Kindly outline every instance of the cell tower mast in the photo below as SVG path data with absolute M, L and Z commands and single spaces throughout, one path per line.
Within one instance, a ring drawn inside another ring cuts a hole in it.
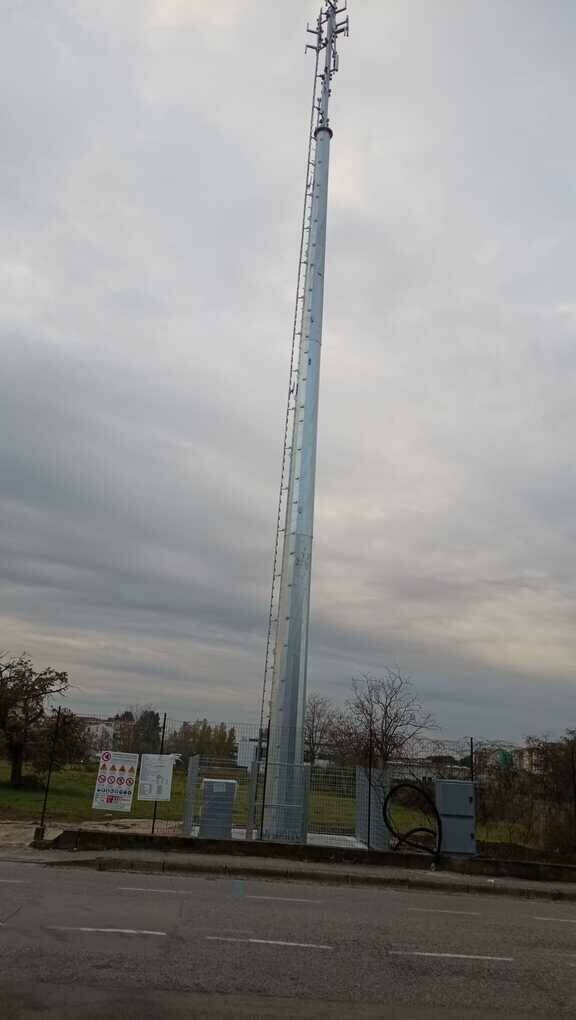
M 315 68 L 297 287 L 293 328 L 292 349 L 274 563 L 261 717 L 263 725 L 267 693 L 270 685 L 270 718 L 267 755 L 267 774 L 262 829 L 267 838 L 302 839 L 303 809 L 304 718 L 306 701 L 309 614 L 316 460 L 320 361 L 321 349 L 330 143 L 333 134 L 328 117 L 332 78 L 338 69 L 337 36 L 348 33 L 347 1 L 324 0 L 315 28 L 306 29 L 315 39 L 305 47 L 315 52 Z

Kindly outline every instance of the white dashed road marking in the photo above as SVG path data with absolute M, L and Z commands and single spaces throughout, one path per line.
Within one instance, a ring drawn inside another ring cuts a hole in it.
M 417 908 L 412 907 L 408 908 L 408 912 L 414 912 L 451 915 L 476 917 L 481 916 L 481 912 L 475 912 L 430 908 Z
M 416 951 L 389 951 L 389 955 L 411 957 L 440 958 L 469 960 L 480 961 L 513 962 L 513 958 L 492 956 L 432 952 Z
M 322 900 L 305 898 L 274 896 L 268 895 L 248 895 L 243 898 L 250 900 L 270 901 L 292 903 L 308 903 L 316 905 L 323 904 Z M 125 891 L 146 893 L 180 895 L 193 895 L 195 891 L 191 890 L 168 889 L 144 887 L 117 887 L 118 891 Z
M 184 890 L 140 887 L 116 887 L 120 891 L 140 892 L 147 893 L 180 895 L 193 895 L 193 890 Z
M 162 931 L 143 930 L 133 929 L 111 928 L 79 927 L 72 926 L 50 926 L 50 930 L 69 931 L 74 931 L 84 933 L 95 933 L 118 934 L 134 935 L 157 936 L 167 936 L 167 933 Z
M 576 919 L 556 917 L 533 916 L 533 920 L 548 922 L 554 922 L 568 924 L 576 924 Z
M 300 903 L 320 904 L 324 901 L 314 899 L 290 897 L 259 895 L 248 895 L 244 899 L 254 900 L 284 902 L 291 903 L 289 902 Z
M 206 936 L 206 939 L 212 941 L 260 944 L 289 947 L 293 947 L 309 949 L 332 950 L 332 946 L 276 940 L 253 938 L 230 938 L 218 936 Z

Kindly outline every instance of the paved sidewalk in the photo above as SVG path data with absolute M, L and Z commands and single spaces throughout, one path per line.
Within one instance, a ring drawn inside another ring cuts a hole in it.
M 571 902 L 576 902 L 576 886 L 572 883 L 532 882 L 516 879 L 482 877 L 436 871 L 420 871 L 389 867 L 318 863 L 271 858 L 229 855 L 146 851 L 84 851 L 38 850 L 28 847 L 2 847 L 0 851 L 0 861 L 54 867 L 84 867 L 99 870 L 247 878 L 321 883 L 331 885 L 349 885 L 490 895 Z

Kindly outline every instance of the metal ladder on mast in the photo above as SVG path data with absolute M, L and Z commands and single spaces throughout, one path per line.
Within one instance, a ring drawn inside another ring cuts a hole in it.
M 303 341 L 302 326 L 304 308 L 306 271 L 309 255 L 309 246 L 316 149 L 315 129 L 318 110 L 318 71 L 320 51 L 320 24 L 317 30 L 308 30 L 317 37 L 317 44 L 307 46 L 315 51 L 315 68 L 307 150 L 306 177 L 299 251 L 297 281 L 292 330 L 289 381 L 284 430 L 280 488 L 278 502 L 274 548 L 272 579 L 267 631 L 264 675 L 262 689 L 259 738 L 259 759 L 265 735 L 265 716 L 267 699 L 270 695 L 275 663 L 276 635 L 278 620 L 282 558 L 288 517 L 287 497 L 295 417 L 298 403 L 300 348 Z

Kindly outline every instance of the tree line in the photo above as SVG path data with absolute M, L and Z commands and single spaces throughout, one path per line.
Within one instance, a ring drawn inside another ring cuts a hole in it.
M 37 669 L 28 655 L 11 656 L 0 652 L 0 758 L 10 763 L 10 786 L 17 788 L 23 785 L 25 769 L 37 776 L 45 775 L 52 757 L 54 771 L 68 766 L 94 762 L 101 750 L 111 750 L 141 753 L 160 753 L 162 728 L 160 713 L 152 706 L 127 708 L 103 725 L 99 735 L 94 733 L 89 721 L 62 706 L 58 712 L 52 705 L 53 699 L 65 696 L 71 687 L 67 672 L 51 668 Z M 164 751 L 182 756 L 178 762 L 183 768 L 192 754 L 235 763 L 237 758 L 237 745 L 235 729 L 223 723 L 213 724 L 203 719 L 183 723 L 174 731 L 169 732 L 165 740 Z
M 12 786 L 21 785 L 25 763 L 36 774 L 47 770 L 50 754 L 54 751 L 54 767 L 93 760 L 97 752 L 105 749 L 141 753 L 158 753 L 161 745 L 162 726 L 160 713 L 153 706 L 129 707 L 104 724 L 98 737 L 89 722 L 65 708 L 61 709 L 57 729 L 57 712 L 50 707 L 52 699 L 64 696 L 70 688 L 68 673 L 48 667 L 39 671 L 26 655 L 12 657 L 0 654 L 0 756 L 10 761 Z M 411 745 L 425 732 L 435 727 L 433 717 L 423 709 L 410 680 L 396 671 L 388 670 L 380 678 L 365 674 L 353 682 L 351 695 L 343 708 L 338 708 L 327 698 L 313 694 L 308 700 L 305 718 L 305 759 L 312 765 L 325 759 L 336 765 L 368 764 L 370 759 L 375 767 L 382 767 L 393 758 L 405 756 Z M 184 767 L 192 755 L 236 764 L 238 747 L 235 728 L 224 723 L 214 724 L 201 720 L 182 722 L 175 731 L 170 728 L 164 739 L 164 752 L 178 755 Z
M 13 786 L 21 786 L 24 765 L 39 775 L 46 771 L 52 750 L 56 769 L 75 763 L 93 760 L 98 751 L 109 749 L 111 738 L 113 750 L 142 753 L 159 753 L 162 727 L 160 713 L 152 706 L 130 707 L 118 713 L 96 737 L 88 721 L 65 708 L 61 708 L 57 731 L 57 713 L 51 706 L 52 699 L 65 696 L 70 686 L 68 673 L 52 668 L 36 669 L 30 657 L 0 654 L 0 756 L 11 762 L 10 781 Z M 396 671 L 387 670 L 381 678 L 365 674 L 353 682 L 351 696 L 343 708 L 338 708 L 327 698 L 313 694 L 308 700 L 305 721 L 305 758 L 312 766 L 324 758 L 337 765 L 373 764 L 381 767 L 393 758 L 402 756 L 413 741 L 436 725 L 431 715 L 422 708 L 410 680 Z M 236 730 L 224 723 L 212 724 L 205 719 L 182 722 L 176 730 L 169 729 L 164 742 L 164 752 L 178 754 L 183 767 L 192 754 L 235 764 L 238 750 Z
M 213 724 L 204 719 L 193 721 L 184 721 L 175 731 L 170 727 L 164 741 L 164 753 L 178 755 L 180 760 L 176 764 L 184 767 L 191 756 L 198 755 L 202 758 L 208 757 L 235 764 L 237 757 L 237 745 L 235 729 L 223 723 Z M 143 753 L 158 753 L 161 745 L 161 734 L 162 728 L 160 714 L 153 708 L 147 707 L 142 709 L 131 708 L 115 716 L 113 723 L 113 748 L 119 751 Z

